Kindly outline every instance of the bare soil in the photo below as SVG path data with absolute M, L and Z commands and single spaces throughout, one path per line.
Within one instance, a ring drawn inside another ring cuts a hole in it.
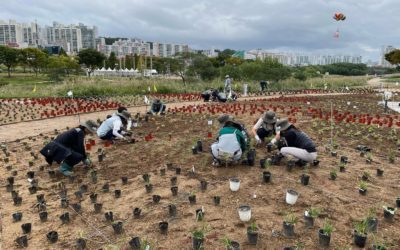
M 329 218 L 335 229 L 332 234 L 331 249 L 356 248 L 353 244 L 353 222 L 365 218 L 368 208 L 376 207 L 379 223 L 376 238 L 385 241 L 390 249 L 398 249 L 400 243 L 399 217 L 396 213 L 394 222 L 386 222 L 383 218 L 383 205 L 395 206 L 395 199 L 399 194 L 400 182 L 399 155 L 396 144 L 399 137 L 399 129 L 373 126 L 373 131 L 366 125 L 342 123 L 336 126 L 334 133 L 338 156 L 333 158 L 326 146 L 330 137 L 329 123 L 313 118 L 302 112 L 290 116 L 297 119 L 296 125 L 308 134 L 317 143 L 320 163 L 318 167 L 310 167 L 305 170 L 297 167 L 291 173 L 286 170 L 285 161 L 269 170 L 272 174 L 272 182 L 268 184 L 263 183 L 259 160 L 272 155 L 263 147 L 257 147 L 256 165 L 252 167 L 243 165 L 215 167 L 211 166 L 210 144 L 215 140 L 218 130 L 215 119 L 218 115 L 204 114 L 171 113 L 164 117 L 153 117 L 147 122 L 141 120 L 134 134 L 138 141 L 134 144 L 116 144 L 106 148 L 103 143 L 96 139 L 96 145 L 89 151 L 98 175 L 98 183 L 92 183 L 89 173 L 85 173 L 82 164 L 73 169 L 78 179 L 73 183 L 58 174 L 51 179 L 47 172 L 50 168 L 56 170 L 58 166 L 47 166 L 40 154 L 37 160 L 33 159 L 31 151 L 36 154 L 50 137 L 55 136 L 54 127 L 64 131 L 65 126 L 72 126 L 77 122 L 65 117 L 45 120 L 48 124 L 22 123 L 31 134 L 32 138 L 28 138 L 23 127 L 17 127 L 17 134 L 23 139 L 7 143 L 9 157 L 1 151 L 0 186 L 2 239 L 3 249 L 16 249 L 15 238 L 22 235 L 21 224 L 32 222 L 32 231 L 29 235 L 29 249 L 73 249 L 79 237 L 87 238 L 87 249 L 98 249 L 116 246 L 120 249 L 129 249 L 128 241 L 135 236 L 148 240 L 155 249 L 191 249 L 191 231 L 206 226 L 210 229 L 205 239 L 205 249 L 225 249 L 220 239 L 226 236 L 241 243 L 241 249 L 276 249 L 303 244 L 306 249 L 318 249 L 317 231 L 322 225 L 325 218 Z M 350 97 L 321 97 L 313 102 L 283 102 L 255 101 L 251 103 L 301 107 L 305 110 L 310 107 L 329 110 L 331 100 L 336 108 L 344 112 L 350 109 L 347 103 Z M 239 220 L 237 209 L 243 203 L 252 207 L 252 215 L 259 229 L 260 236 L 256 247 L 248 244 L 246 230 L 250 223 L 244 223 Z M 36 194 L 29 194 L 29 183 L 26 175 L 28 171 L 34 171 L 40 187 L 37 194 L 44 194 L 48 215 L 48 222 L 40 222 L 36 204 Z M 351 102 L 355 102 L 355 112 L 367 112 L 380 115 L 381 110 L 370 102 L 376 97 L 351 96 Z M 290 239 L 283 236 L 282 227 L 284 216 L 290 212 L 300 218 L 295 227 L 295 237 Z M 10 193 L 6 191 L 7 179 L 15 169 L 17 173 L 14 186 L 23 200 L 21 206 L 14 206 Z M 323 211 L 312 229 L 307 229 L 304 224 L 303 213 L 309 207 L 317 207 Z M 66 187 L 70 204 L 80 202 L 83 211 L 79 214 L 71 208 L 61 208 L 59 195 L 61 183 Z M 339 173 L 335 181 L 329 180 L 329 171 L 338 168 L 339 157 L 343 155 L 347 156 L 350 162 L 345 173 Z M 111 223 L 105 221 L 104 214 L 107 210 L 114 212 L 114 219 L 123 221 L 123 233 L 115 236 Z M 370 173 L 367 196 L 358 194 L 358 182 L 365 171 Z M 355 148 L 360 143 L 372 148 L 372 164 L 368 164 Z M 285 203 L 285 193 L 290 187 L 301 194 L 296 204 L 292 206 Z M 261 114 L 245 113 L 236 117 L 250 128 Z M 92 191 L 98 194 L 98 202 L 103 203 L 101 214 L 95 214 L 89 195 Z M 229 191 L 229 178 L 234 176 L 241 180 L 239 192 Z M 146 193 L 142 174 L 151 174 L 150 180 L 154 187 L 152 193 Z M 59 233 L 59 241 L 53 245 L 47 242 L 46 233 L 53 230 Z M 172 197 L 170 179 L 173 175 L 178 177 L 178 196 Z M 198 139 L 202 140 L 204 152 L 193 155 L 191 149 Z M 168 235 L 161 235 L 157 224 L 161 221 L 169 221 Z M 78 200 L 74 194 L 82 184 L 88 185 L 88 191 Z M 203 222 L 196 222 L 195 210 L 204 207 L 205 217 Z M 300 182 L 300 177 L 305 171 L 311 176 L 309 186 L 303 186 Z M 62 224 L 58 216 L 69 211 L 72 221 L 68 224 Z M 168 204 L 175 204 L 178 212 L 176 218 L 169 218 Z M 97 151 L 100 147 L 106 152 L 105 161 L 97 162 Z M 22 222 L 13 222 L 12 214 L 19 211 L 23 213 Z M 388 163 L 389 150 L 394 151 L 397 158 L 395 164 Z M 134 219 L 132 211 L 136 207 L 143 209 L 140 219 Z M 188 199 L 189 194 L 195 192 L 198 203 L 190 205 Z M 200 180 L 208 181 L 208 190 L 200 191 Z M 218 207 L 212 203 L 215 195 L 221 196 L 221 203 Z M 155 194 L 162 196 L 159 204 L 154 204 L 151 197 Z M 104 113 L 93 113 L 84 118 L 106 117 Z M 101 187 L 106 183 L 110 183 L 110 193 L 104 193 Z M 170 162 L 173 167 L 166 170 L 166 175 L 161 177 L 160 172 Z M 383 177 L 376 177 L 377 167 L 385 169 Z M 114 189 L 122 190 L 121 198 L 114 198 Z M 369 233 L 367 246 L 372 247 L 374 236 Z M 121 176 L 128 176 L 128 185 L 122 185 Z M 143 140 L 150 132 L 155 139 L 148 141 Z M 183 170 L 179 176 L 175 171 L 176 166 Z M 279 116 L 286 117 L 286 113 L 278 109 Z M 214 126 L 207 125 L 207 120 L 214 120 Z M 194 167 L 195 175 L 189 174 Z M 29 161 L 33 161 L 33 166 L 29 167 Z M 210 131 L 213 138 L 207 138 Z

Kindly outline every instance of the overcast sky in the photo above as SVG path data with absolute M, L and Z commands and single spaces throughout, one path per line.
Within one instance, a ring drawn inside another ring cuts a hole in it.
M 194 48 L 229 48 L 245 50 L 259 48 L 278 51 L 343 54 L 358 54 L 363 56 L 363 60 L 371 59 L 378 62 L 381 45 L 400 46 L 400 0 L 106 0 L 0 0 L 0 20 L 14 19 L 19 22 L 30 22 L 36 19 L 40 25 L 49 25 L 54 21 L 67 24 L 82 22 L 88 25 L 97 25 L 101 36 L 135 37 L 150 41 L 185 43 Z M 332 17 L 335 12 L 343 12 L 348 18 L 343 22 L 336 22 Z M 334 38 L 334 33 L 339 28 L 340 35 L 339 39 Z

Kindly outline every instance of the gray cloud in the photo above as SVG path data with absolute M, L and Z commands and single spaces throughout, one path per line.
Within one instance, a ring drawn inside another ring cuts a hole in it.
M 0 19 L 14 19 L 21 22 L 30 22 L 36 20 L 41 24 L 49 25 L 54 21 L 68 24 L 82 22 L 89 25 L 97 25 L 101 35 L 108 36 L 137 37 L 147 40 L 187 43 L 198 48 L 207 48 L 211 47 L 222 48 L 247 49 L 260 48 L 275 50 L 298 52 L 349 54 L 361 54 L 364 58 L 378 60 L 380 46 L 387 44 L 398 45 L 400 30 L 400 7 L 397 0 L 348 0 L 344 1 L 326 0 L 223 0 L 216 1 L 206 0 L 122 0 L 103 1 L 99 0 L 43 0 L 39 1 L 29 0 L 18 0 L 8 1 L 2 0 L 0 11 Z M 332 19 L 334 12 L 343 12 L 348 18 L 343 22 L 337 22 Z M 340 32 L 339 40 L 333 37 L 337 28 Z

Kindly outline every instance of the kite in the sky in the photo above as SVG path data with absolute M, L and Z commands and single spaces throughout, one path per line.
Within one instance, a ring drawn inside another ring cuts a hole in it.
M 342 13 L 335 13 L 333 17 L 334 20 L 338 21 L 342 21 L 346 20 L 346 16 Z

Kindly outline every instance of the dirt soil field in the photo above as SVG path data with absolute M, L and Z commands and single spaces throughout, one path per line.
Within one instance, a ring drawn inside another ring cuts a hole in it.
M 334 139 L 337 156 L 333 156 L 327 146 L 330 136 L 330 122 L 305 112 L 309 108 L 319 109 L 329 113 L 331 101 L 339 112 L 381 114 L 381 108 L 376 106 L 379 97 L 358 95 L 309 98 L 280 101 L 244 101 L 237 104 L 291 107 L 299 107 L 301 111 L 289 114 L 299 128 L 308 134 L 317 144 L 320 164 L 303 169 L 298 167 L 289 172 L 286 168 L 286 161 L 269 169 L 272 175 L 271 183 L 264 183 L 259 160 L 273 155 L 264 146 L 255 148 L 257 153 L 255 166 L 244 165 L 213 167 L 209 148 L 217 136 L 218 130 L 216 119 L 219 113 L 204 112 L 200 114 L 180 111 L 161 117 L 151 117 L 148 122 L 141 119 L 134 133 L 138 141 L 133 144 L 117 144 L 107 147 L 99 140 L 95 139 L 96 144 L 89 150 L 98 179 L 93 181 L 93 171 L 80 165 L 73 168 L 77 178 L 72 182 L 58 173 L 53 177 L 49 177 L 49 170 L 57 170 L 57 166 L 48 166 L 38 152 L 48 140 L 56 135 L 52 127 L 41 131 L 37 130 L 28 137 L 21 133 L 21 139 L 2 145 L 0 176 L 1 213 L 2 249 L 17 249 L 15 238 L 23 235 L 21 224 L 32 223 L 32 232 L 28 234 L 28 249 L 74 249 L 78 238 L 86 239 L 87 249 L 129 249 L 129 242 L 135 235 L 151 243 L 152 249 L 191 249 L 192 243 L 191 232 L 206 225 L 209 229 L 205 241 L 205 249 L 226 249 L 220 241 L 224 236 L 239 242 L 242 249 L 282 249 L 289 246 L 303 245 L 305 249 L 318 249 L 318 231 L 327 217 L 335 228 L 332 234 L 331 249 L 357 248 L 353 243 L 354 222 L 365 218 L 369 208 L 377 208 L 378 232 L 368 234 L 367 246 L 371 247 L 375 240 L 384 241 L 389 249 L 398 249 L 400 243 L 399 217 L 396 213 L 393 223 L 383 219 L 383 205 L 396 207 L 396 199 L 400 194 L 400 178 L 398 142 L 400 132 L 396 126 L 367 125 L 344 121 L 334 126 Z M 260 235 L 256 246 L 249 245 L 245 229 L 251 224 L 240 221 L 237 209 L 242 204 L 251 205 L 252 216 L 259 229 Z M 282 225 L 285 215 L 292 213 L 299 218 L 293 238 L 286 238 L 283 233 Z M 319 208 L 323 211 L 311 229 L 306 228 L 303 217 L 304 211 L 312 207 Z M 262 113 L 238 112 L 237 119 L 245 123 L 249 130 Z M 115 221 L 123 221 L 123 234 L 114 234 L 112 223 L 106 221 L 104 213 L 113 211 Z M 42 223 L 39 218 L 37 194 L 44 194 L 48 221 Z M 9 176 L 14 176 L 13 188 L 23 200 L 21 205 L 15 206 L 11 194 L 6 189 Z M 358 184 L 364 172 L 369 172 L 368 191 L 365 196 L 358 194 Z M 291 206 L 285 203 L 286 189 L 294 189 L 300 194 L 297 203 Z M 37 193 L 30 195 L 27 172 L 32 170 L 39 187 Z M 232 192 L 229 188 L 230 177 L 238 177 L 241 181 L 239 192 Z M 97 193 L 97 203 L 103 203 L 102 211 L 96 214 L 90 198 L 91 193 Z M 372 154 L 362 157 L 355 147 L 360 144 L 367 145 L 372 149 Z M 54 245 L 47 242 L 46 233 L 57 230 L 60 239 Z M 340 156 L 347 156 L 349 160 L 345 173 L 338 172 Z M 62 209 L 60 197 L 63 186 L 67 192 L 69 206 Z M 151 193 L 146 192 L 143 174 L 149 174 L 153 189 Z M 171 177 L 177 177 L 178 196 L 171 196 Z M 198 140 L 202 140 L 204 152 L 193 154 L 192 148 Z M 167 235 L 160 234 L 159 225 L 160 221 L 168 221 L 169 227 Z M 306 187 L 300 183 L 300 176 L 306 172 L 310 175 L 310 183 Z M 196 223 L 196 209 L 204 208 L 204 220 Z M 175 217 L 169 217 L 168 207 L 172 203 L 178 209 Z M 70 222 L 64 225 L 59 218 L 66 211 L 70 216 Z M 23 212 L 22 221 L 13 222 L 12 213 Z M 80 199 L 75 194 L 83 185 L 87 185 L 87 190 Z M 98 163 L 97 150 L 105 150 L 105 160 Z M 188 196 L 192 193 L 196 194 L 197 204 L 189 204 Z M 278 108 L 277 112 L 280 117 L 286 117 L 289 111 Z M 139 218 L 134 218 L 133 209 L 139 207 L 142 211 Z M 221 204 L 217 206 L 213 203 L 213 196 L 221 196 Z M 337 180 L 330 180 L 330 173 L 333 169 L 337 170 Z M 382 177 L 375 176 L 377 168 L 385 169 Z M 206 190 L 201 190 L 200 183 L 204 179 L 208 184 Z M 389 154 L 395 154 L 395 164 L 389 163 Z M 72 204 L 81 204 L 81 211 L 77 213 Z M 162 196 L 159 203 L 153 202 L 153 195 Z M 121 189 L 121 198 L 115 198 L 114 192 Z M 110 192 L 104 192 L 103 185 L 109 183 Z M 61 132 L 69 123 L 58 124 Z M 121 177 L 128 177 L 128 183 L 123 185 Z M 103 113 L 96 113 L 91 116 L 104 117 Z M 373 160 L 371 164 L 366 163 L 367 156 Z M 394 120 L 398 121 L 396 114 L 390 113 Z M 214 120 L 213 125 L 208 125 L 208 120 Z M 180 168 L 182 173 L 178 174 L 176 168 Z M 222 104 L 221 109 L 231 104 Z M 161 175 L 163 168 L 167 173 Z

